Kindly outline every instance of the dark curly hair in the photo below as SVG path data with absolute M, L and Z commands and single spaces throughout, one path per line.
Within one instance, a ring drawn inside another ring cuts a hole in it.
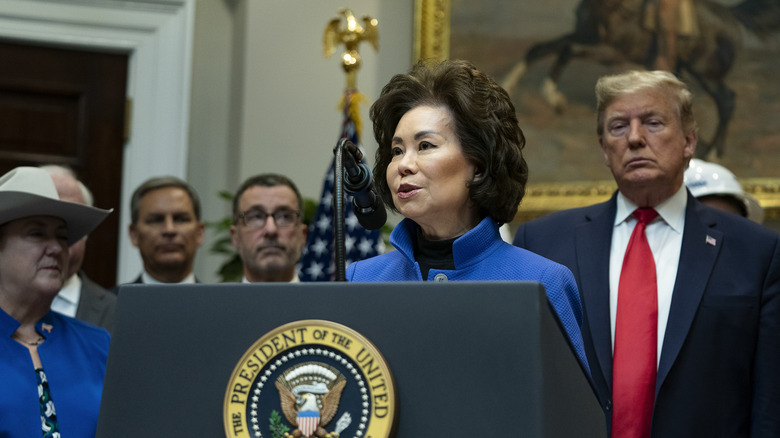
M 506 91 L 468 61 L 451 60 L 436 64 L 420 61 L 410 69 L 408 73 L 395 75 L 383 89 L 380 96 L 371 107 L 370 114 L 378 147 L 375 158 L 374 179 L 375 188 L 386 205 L 397 213 L 386 178 L 387 168 L 392 159 L 391 144 L 396 128 L 402 116 L 410 110 L 420 106 L 445 107 L 450 110 L 454 123 L 454 131 L 460 142 L 466 159 L 476 167 L 478 175 L 468 185 L 470 198 L 481 219 L 488 216 L 500 224 L 511 222 L 525 193 L 525 187 L 528 177 L 528 168 L 522 154 L 525 138 L 518 124 L 514 107 Z

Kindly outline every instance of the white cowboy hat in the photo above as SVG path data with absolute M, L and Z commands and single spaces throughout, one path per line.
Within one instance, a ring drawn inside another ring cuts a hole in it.
M 45 170 L 34 167 L 17 167 L 0 177 L 0 225 L 21 218 L 41 215 L 58 217 L 66 221 L 68 234 L 68 245 L 73 244 L 97 227 L 114 209 L 106 210 L 60 200 L 54 183 L 50 176 Z

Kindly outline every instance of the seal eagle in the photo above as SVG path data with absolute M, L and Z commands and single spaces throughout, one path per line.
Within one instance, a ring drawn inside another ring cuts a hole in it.
M 279 392 L 282 411 L 287 421 L 296 426 L 296 428 L 291 435 L 295 438 L 315 436 L 319 438 L 325 438 L 328 434 L 324 428 L 333 418 L 337 412 L 341 394 L 346 384 L 346 380 L 340 380 L 326 393 L 322 397 L 322 410 L 318 406 L 316 396 L 310 393 L 303 393 L 299 398 L 286 386 L 278 381 L 274 383 Z

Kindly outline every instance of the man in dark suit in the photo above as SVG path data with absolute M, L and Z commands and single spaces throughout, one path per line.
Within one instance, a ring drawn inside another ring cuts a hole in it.
M 522 225 L 516 233 L 515 244 L 568 266 L 575 275 L 582 298 L 584 315 L 582 331 L 593 382 L 613 437 L 780 437 L 780 266 L 780 240 L 777 234 L 741 217 L 709 208 L 693 198 L 683 185 L 683 174 L 697 146 L 697 128 L 693 116 L 691 94 L 683 83 L 667 72 L 633 72 L 601 78 L 596 87 L 598 106 L 598 136 L 605 161 L 619 187 L 609 202 L 561 212 Z M 621 276 L 636 267 L 626 248 L 634 244 L 634 228 L 643 229 L 652 254 L 642 259 L 648 273 Z M 650 356 L 650 374 L 636 374 L 636 361 L 627 367 L 625 357 Z M 658 216 L 639 227 L 646 219 L 633 219 L 634 209 L 651 207 Z M 649 298 L 650 307 L 625 308 L 638 299 Z M 654 325 L 637 330 L 631 325 L 647 319 Z M 646 409 L 634 409 L 644 403 L 635 397 L 646 392 Z M 634 296 L 632 290 L 652 290 Z M 643 340 L 638 334 L 652 336 Z
M 108 293 L 105 289 L 87 277 L 81 269 L 84 257 L 87 237 L 86 236 L 69 247 L 69 267 L 65 282 L 62 289 L 55 298 L 52 304 L 52 309 L 59 312 L 107 329 L 110 333 L 113 327 L 117 297 L 113 294 Z M 91 206 L 93 205 L 93 198 L 91 193 L 69 168 L 53 165 L 42 166 L 51 176 L 61 200 Z
M 144 270 L 133 283 L 160 284 L 189 284 L 197 282 L 193 268 L 197 251 L 202 244 L 205 230 L 201 217 L 201 209 L 198 195 L 192 186 L 179 178 L 168 176 L 151 178 L 140 185 L 134 192 L 131 199 L 131 221 L 129 232 L 132 244 L 138 248 L 144 265 Z

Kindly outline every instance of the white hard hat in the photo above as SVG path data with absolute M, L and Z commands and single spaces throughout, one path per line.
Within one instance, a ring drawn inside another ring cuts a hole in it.
M 711 195 L 730 195 L 741 201 L 745 206 L 747 214 L 747 218 L 755 222 L 762 223 L 764 215 L 763 210 L 757 200 L 748 194 L 744 192 L 735 175 L 723 166 L 693 158 L 690 162 L 688 169 L 684 172 L 684 182 L 692 194 L 695 198 Z

